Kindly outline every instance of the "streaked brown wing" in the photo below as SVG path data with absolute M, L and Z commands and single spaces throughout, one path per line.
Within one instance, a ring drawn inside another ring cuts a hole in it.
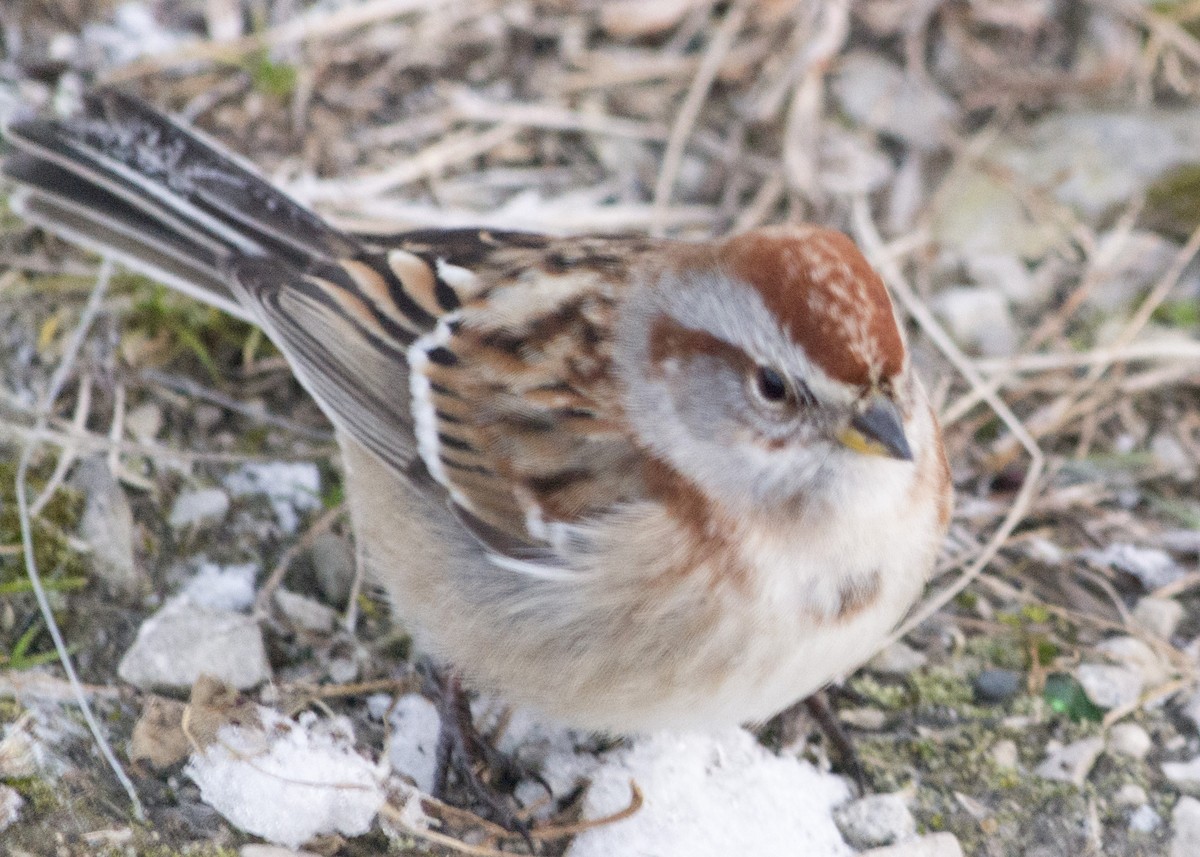
M 413 417 L 422 459 L 468 517 L 521 544 L 557 543 L 556 525 L 575 523 L 642 493 L 638 454 L 629 439 L 618 382 L 612 364 L 612 339 L 617 297 L 629 279 L 626 267 L 643 245 L 636 239 L 552 241 L 537 249 L 511 248 L 475 265 L 481 276 L 473 297 L 412 349 Z
M 479 230 L 426 230 L 394 235 L 351 235 L 338 230 L 273 187 L 245 163 L 147 105 L 114 89 L 88 93 L 81 115 L 69 119 L 16 121 L 4 130 L 18 153 L 5 160 L 4 171 L 23 185 L 21 209 L 37 222 L 261 325 L 290 360 L 296 374 L 333 422 L 401 474 L 412 475 L 417 456 L 449 494 L 467 524 L 499 552 L 513 557 L 535 552 L 554 541 L 554 524 L 576 522 L 642 490 L 611 367 L 611 331 L 616 293 L 628 280 L 628 261 L 646 248 L 640 239 L 555 239 L 521 233 Z

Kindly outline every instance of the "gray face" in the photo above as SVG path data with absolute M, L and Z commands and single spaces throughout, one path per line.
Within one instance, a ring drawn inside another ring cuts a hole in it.
M 851 453 L 835 440 L 838 432 L 849 423 L 862 392 L 830 380 L 789 338 L 750 286 L 716 274 L 670 275 L 672 281 L 641 287 L 628 303 L 619 328 L 617 359 L 627 386 L 630 418 L 642 439 L 651 449 L 713 495 L 757 506 L 782 502 L 819 491 L 831 477 L 828 463 Z

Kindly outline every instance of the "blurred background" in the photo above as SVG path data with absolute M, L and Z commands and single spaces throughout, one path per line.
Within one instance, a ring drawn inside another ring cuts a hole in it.
M 916 831 L 949 833 L 968 855 L 1200 855 L 1200 591 L 1200 3 L 1195 0 L 757 0 L 577 0 L 375 0 L 307 3 L 296 0 L 7 0 L 0 9 L 0 119 L 71 109 L 88 85 L 116 84 L 190 121 L 340 225 L 363 230 L 479 225 L 560 233 L 636 231 L 698 240 L 771 222 L 813 220 L 851 233 L 887 280 L 945 424 L 959 501 L 937 579 L 904 636 L 834 694 L 875 793 L 901 793 Z M 127 663 L 144 620 L 200 571 L 250 587 L 278 567 L 321 607 L 359 610 L 357 636 L 275 612 L 254 627 L 277 687 L 381 680 L 408 649 L 376 601 L 350 592 L 354 562 L 331 431 L 259 332 L 118 270 L 90 310 L 101 261 L 25 224 L 3 204 L 11 188 L 0 188 L 0 723 L 38 762 L 0 760 L 0 834 L 32 855 L 61 832 L 61 854 L 146 846 L 146 829 L 127 829 L 123 799 L 64 698 L 52 642 L 31 592 L 15 495 L 17 455 L 35 441 L 28 480 L 35 554 L 64 635 L 147 804 L 164 848 L 233 846 L 244 840 L 183 781 L 124 750 L 147 704 Z M 803 723 L 770 723 L 758 736 L 769 749 L 823 763 L 827 748 Z M 359 741 L 379 747 L 384 730 L 359 694 L 327 704 L 359 720 Z M 327 853 L 379 853 L 383 839 L 338 844 Z

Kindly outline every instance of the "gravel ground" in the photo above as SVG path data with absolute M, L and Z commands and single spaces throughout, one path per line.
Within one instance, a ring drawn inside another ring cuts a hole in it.
M 577 799 L 531 810 L 539 853 L 823 854 L 1122 855 L 1200 855 L 1200 479 L 1200 4 L 1027 0 L 810 2 L 374 0 L 364 3 L 15 0 L 0 11 L 0 117 L 70 108 L 87 84 L 113 82 L 189 119 L 328 216 L 357 229 L 478 224 L 561 232 L 631 230 L 700 238 L 781 220 L 812 219 L 852 233 L 894 289 L 918 365 L 942 412 L 959 500 L 936 580 L 899 639 L 831 694 L 864 766 L 866 793 L 858 802 L 824 736 L 800 713 L 727 735 L 628 742 L 560 732 L 484 699 L 476 718 L 562 799 L 585 777 L 594 785 Z M 354 591 L 355 560 L 331 429 L 261 334 L 136 276 L 116 270 L 93 312 L 87 302 L 108 271 L 98 261 L 24 224 L 3 208 L 0 227 L 0 851 L 21 854 L 263 854 L 264 839 L 326 855 L 529 851 L 477 816 L 484 808 L 464 789 L 443 806 L 412 790 L 427 785 L 432 723 L 420 661 L 373 592 Z M 28 580 L 16 491 L 28 449 L 31 549 L 90 703 L 146 812 L 141 821 L 79 714 Z M 298 769 L 333 782 L 330 802 L 308 804 L 286 789 Z M 321 827 L 269 826 L 269 805 Z M 662 818 L 713 819 L 700 840 Z M 526 807 L 545 796 L 528 774 L 515 789 Z M 575 821 L 631 813 L 576 836 Z M 250 781 L 272 761 L 277 789 Z M 249 782 L 232 798 L 212 783 Z

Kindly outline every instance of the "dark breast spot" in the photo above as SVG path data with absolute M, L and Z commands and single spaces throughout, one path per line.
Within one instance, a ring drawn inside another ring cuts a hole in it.
M 875 604 L 880 597 L 881 583 L 880 571 L 876 570 L 865 578 L 844 583 L 838 590 L 838 606 L 835 617 L 840 620 L 847 621 L 855 617 Z

